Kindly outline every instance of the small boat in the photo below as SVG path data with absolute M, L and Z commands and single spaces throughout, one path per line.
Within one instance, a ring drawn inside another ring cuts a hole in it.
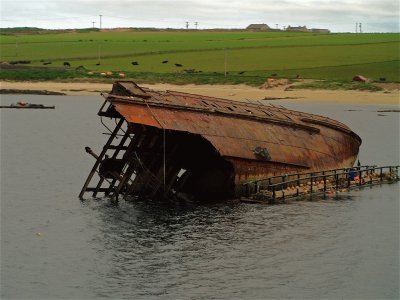
M 19 101 L 15 104 L 12 104 L 8 106 L 0 106 L 0 108 L 9 108 L 26 109 L 55 109 L 55 106 L 47 106 L 42 104 L 38 104 L 23 102 L 24 101 Z

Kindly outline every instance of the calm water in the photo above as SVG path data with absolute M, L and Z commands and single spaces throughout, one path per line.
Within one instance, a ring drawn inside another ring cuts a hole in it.
M 88 298 L 139 299 L 191 299 L 340 298 L 399 298 L 399 184 L 355 190 L 336 199 L 271 206 L 252 205 L 233 202 L 198 206 L 165 206 L 149 202 L 126 203 L 122 201 L 117 207 L 104 200 L 91 200 L 81 203 L 77 196 L 94 160 L 84 152 L 84 146 L 88 145 L 98 152 L 107 137 L 96 115 L 101 102 L 101 97 L 19 96 L 2 96 L 2 106 L 23 99 L 34 103 L 55 104 L 56 110 L 1 110 L 1 298 L 34 299 L 84 299 Z M 287 107 L 326 115 L 345 122 L 362 137 L 363 143 L 360 154 L 362 164 L 399 164 L 399 113 L 377 113 L 378 108 L 391 108 L 386 106 L 325 105 L 282 103 Z

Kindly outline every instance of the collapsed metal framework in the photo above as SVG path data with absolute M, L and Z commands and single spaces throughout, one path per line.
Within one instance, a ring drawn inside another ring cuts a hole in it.
M 230 194 L 234 187 L 231 165 L 221 158 L 209 142 L 199 136 L 188 133 L 156 128 L 151 126 L 127 122 L 119 113 L 114 110 L 113 104 L 106 99 L 98 113 L 99 117 L 107 117 L 115 119 L 115 128 L 110 132 L 110 136 L 99 155 L 93 152 L 90 148 L 86 146 L 86 152 L 93 156 L 96 161 L 89 174 L 79 195 L 79 199 L 84 199 L 85 193 L 92 193 L 92 197 L 113 196 L 117 198 L 121 194 L 125 199 L 132 195 L 138 197 L 171 199 L 175 197 L 192 200 L 192 194 L 201 197 L 205 194 L 223 198 Z M 195 158 L 201 155 L 201 159 Z

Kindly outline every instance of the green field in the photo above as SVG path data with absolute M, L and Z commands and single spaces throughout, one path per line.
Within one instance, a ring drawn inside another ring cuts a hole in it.
M 0 46 L 1 61 L 10 61 L 27 60 L 31 61 L 30 66 L 42 66 L 46 62 L 51 62 L 48 67 L 61 67 L 65 61 L 71 63 L 71 69 L 64 71 L 19 71 L 1 70 L 0 79 L 56 79 L 80 77 L 91 77 L 84 72 L 74 72 L 75 67 L 83 66 L 88 70 L 98 72 L 108 71 L 117 72 L 124 72 L 130 77 L 145 81 L 210 83 L 221 82 L 258 84 L 271 74 L 277 73 L 279 77 L 295 78 L 298 74 L 303 78 L 348 81 L 357 73 L 378 81 L 383 78 L 390 82 L 400 82 L 399 68 L 400 39 L 397 33 L 375 34 L 326 34 L 281 32 L 209 31 L 150 31 L 130 30 L 121 32 L 116 31 L 110 32 L 89 31 L 85 32 L 18 34 L 18 36 L 9 33 L 1 35 Z M 183 70 L 194 69 L 196 73 L 187 75 Z M 224 77 L 225 63 L 228 74 Z M 134 60 L 139 65 L 131 65 Z M 182 67 L 174 66 L 181 63 Z

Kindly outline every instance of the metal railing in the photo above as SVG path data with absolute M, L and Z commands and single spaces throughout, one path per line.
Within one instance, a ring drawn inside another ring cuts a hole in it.
M 296 191 L 289 193 L 290 197 L 299 197 L 305 190 L 307 194 L 325 193 L 329 190 L 337 190 L 343 188 L 348 188 L 370 184 L 381 183 L 390 178 L 393 180 L 399 180 L 398 170 L 400 166 L 360 166 L 358 167 L 328 170 L 316 172 L 286 174 L 244 183 L 242 187 L 241 195 L 248 197 L 264 191 L 269 192 L 269 197 L 274 201 L 278 198 L 277 194 L 280 193 L 280 198 L 284 198 L 289 194 L 284 192 L 289 188 Z

